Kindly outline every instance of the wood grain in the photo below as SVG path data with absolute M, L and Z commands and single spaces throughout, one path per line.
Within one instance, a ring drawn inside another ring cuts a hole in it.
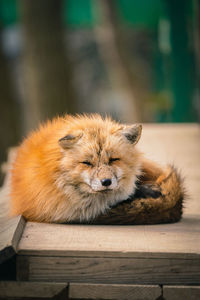
M 49 283 L 41 282 L 43 283 L 33 282 L 23 282 L 7 281 L 3 281 L 1 282 L 0 283 L 0 299 L 4 298 L 16 298 L 25 299 L 29 298 L 46 299 L 51 299 L 61 294 L 63 294 L 63 298 L 61 299 L 67 299 L 67 286 L 69 285 L 62 283 Z M 65 293 L 65 298 L 64 296 Z
M 164 286 L 163 289 L 163 296 L 165 300 L 177 300 L 184 299 L 195 300 L 199 300 L 200 298 L 200 286 Z
M 21 281 L 21 272 L 24 276 L 23 267 L 29 265 L 29 270 L 28 277 L 22 279 L 32 281 L 43 281 L 66 282 L 104 283 L 139 284 L 175 284 L 179 285 L 183 284 L 200 284 L 200 259 L 180 259 L 169 257 L 171 258 L 132 258 L 112 257 L 108 258 L 102 257 L 61 257 L 19 256 L 18 258 L 17 278 Z
M 19 216 L 19 217 L 8 219 L 0 222 L 0 264 L 10 258 L 16 253 L 16 249 L 19 241 L 21 237 L 25 223 L 23 217 Z
M 92 299 L 123 300 L 137 299 L 138 300 L 154 300 L 158 298 L 161 294 L 161 288 L 157 285 L 152 286 L 142 285 L 133 285 L 111 284 L 88 284 L 70 283 L 69 288 L 69 299 Z
M 146 257 L 155 256 L 158 254 L 168 258 L 172 253 L 174 257 L 191 257 L 191 255 L 200 255 L 200 218 L 188 217 L 178 223 L 172 224 L 144 226 L 105 226 L 83 225 L 68 225 L 44 224 L 29 222 L 27 223 L 18 247 L 18 253 L 24 255 L 55 256 L 89 256 L 110 257 L 117 256 L 125 257 L 139 255 Z

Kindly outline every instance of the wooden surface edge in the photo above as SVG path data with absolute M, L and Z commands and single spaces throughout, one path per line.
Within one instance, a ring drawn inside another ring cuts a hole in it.
M 17 250 L 17 254 L 20 256 L 27 256 L 50 257 L 67 257 L 76 258 L 74 257 L 81 258 L 141 258 L 148 259 L 146 258 L 163 259 L 189 259 L 200 260 L 200 254 L 198 253 L 190 253 L 184 252 L 186 253 L 174 252 L 171 253 L 167 252 L 149 252 L 139 251 L 135 252 L 135 251 L 131 252 L 131 251 L 126 252 L 122 251 L 80 251 L 74 250 L 68 251 L 62 250 L 64 251 L 56 250 L 30 250 L 20 249 L 22 250 Z
M 22 299 L 37 298 L 42 299 L 40 298 L 45 298 L 51 299 L 61 294 L 61 293 L 65 295 L 67 300 L 68 287 L 68 283 L 40 282 L 26 282 L 20 281 L 22 282 L 10 281 L 1 281 L 0 284 L 0 299 L 5 298 L 12 298 Z
M 163 296 L 165 300 L 178 300 L 182 299 L 199 300 L 200 298 L 200 286 L 186 286 L 188 285 L 180 286 L 169 286 L 165 285 L 167 286 L 163 286 Z
M 19 220 L 15 231 L 11 242 L 14 250 L 16 251 L 14 252 L 17 252 L 17 248 L 20 240 L 22 236 L 24 228 L 25 228 L 26 222 L 26 221 L 23 216 L 19 216 Z
M 23 232 L 25 225 L 26 221 L 25 220 L 22 216 L 17 216 L 19 217 L 5 219 L 3 223 L 2 224 L 1 222 L 2 226 L 0 233 L 0 264 L 11 258 L 11 257 L 17 253 L 17 247 Z
M 156 299 L 160 296 L 162 292 L 160 286 L 156 285 L 137 285 L 115 284 L 94 284 L 74 283 L 69 283 L 69 299 L 108 299 L 106 300 L 115 299 L 115 300 L 128 299 L 147 300 Z
M 21 255 L 52 256 L 103 257 L 162 257 L 193 258 L 195 259 L 200 257 L 200 243 L 199 239 L 200 229 L 200 218 L 196 215 L 191 216 L 185 216 L 180 222 L 172 224 L 156 225 L 124 226 L 94 225 L 80 225 L 58 224 L 47 224 L 43 223 L 27 222 L 22 237 L 18 246 L 17 252 Z
M 28 281 L 46 281 L 63 282 L 86 283 L 119 284 L 125 284 L 164 285 L 200 285 L 200 260 L 171 259 L 140 258 L 118 258 L 120 257 L 107 258 L 89 257 L 91 258 L 81 257 L 52 257 L 30 256 L 23 256 L 17 255 L 17 280 Z

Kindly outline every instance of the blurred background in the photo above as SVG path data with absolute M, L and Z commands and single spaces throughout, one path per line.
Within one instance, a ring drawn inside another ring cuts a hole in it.
M 0 0 L 0 146 L 0 163 L 6 160 L 8 147 L 17 145 L 28 132 L 37 127 L 38 123 L 54 116 L 66 113 L 99 112 L 103 114 L 107 113 L 122 122 L 199 122 L 200 116 L 200 0 L 194 0 L 54 0 Z

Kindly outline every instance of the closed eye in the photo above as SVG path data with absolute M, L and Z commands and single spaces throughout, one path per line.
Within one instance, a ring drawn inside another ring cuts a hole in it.
M 88 161 L 84 161 L 80 163 L 90 166 L 93 166 L 91 165 L 93 164 Z
M 110 165 L 112 162 L 118 161 L 121 159 L 119 158 L 110 158 L 109 161 Z

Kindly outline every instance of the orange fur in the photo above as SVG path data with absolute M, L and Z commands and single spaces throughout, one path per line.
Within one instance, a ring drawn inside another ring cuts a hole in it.
M 36 131 L 30 134 L 19 147 L 16 159 L 13 165 L 11 177 L 11 214 L 14 215 L 22 214 L 27 220 L 46 222 L 87 221 L 93 219 L 97 216 L 106 212 L 109 208 L 122 200 L 126 199 L 135 191 L 135 186 L 136 176 L 140 175 L 141 153 L 136 149 L 135 145 L 139 140 L 141 132 L 141 127 L 135 126 L 126 126 L 113 121 L 109 118 L 104 119 L 99 115 L 86 115 L 73 117 L 68 115 L 62 118 L 58 117 L 42 126 Z M 109 188 L 101 185 L 102 179 L 111 178 L 112 183 Z M 116 160 L 110 161 L 111 158 Z

